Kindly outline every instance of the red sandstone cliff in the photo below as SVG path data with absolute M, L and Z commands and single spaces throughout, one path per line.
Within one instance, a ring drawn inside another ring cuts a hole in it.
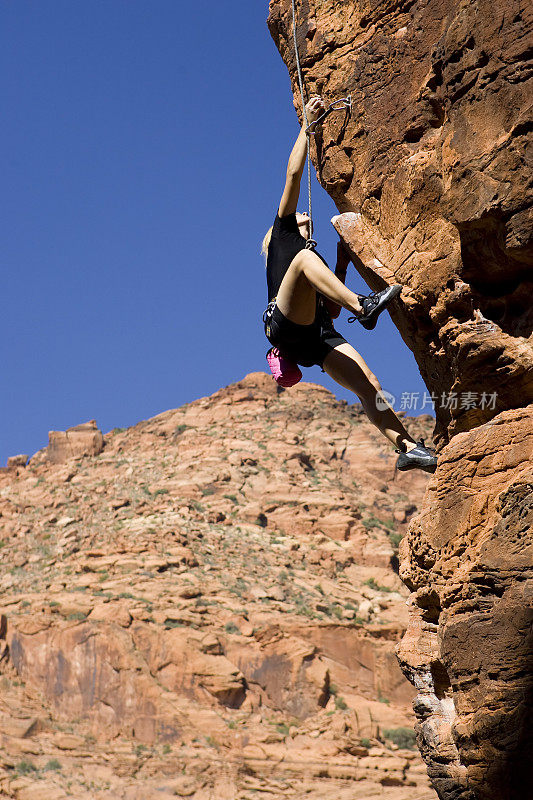
M 436 438 L 440 445 L 440 465 L 429 486 L 422 512 L 413 522 L 401 550 L 401 576 L 411 591 L 411 623 L 398 652 L 404 670 L 417 688 L 418 741 L 432 781 L 442 800 L 523 800 L 533 791 L 531 726 L 525 723 L 531 700 L 532 495 L 531 490 L 533 427 L 531 168 L 527 147 L 531 126 L 531 26 L 533 7 L 524 0 L 377 2 L 373 0 L 303 0 L 297 4 L 299 47 L 308 93 L 320 92 L 328 102 L 351 93 L 354 111 L 347 122 L 332 115 L 314 141 L 313 156 L 319 179 L 341 211 L 334 225 L 349 248 L 355 265 L 373 289 L 395 281 L 405 287 L 392 319 L 415 356 L 427 387 L 437 398 Z M 269 28 L 292 77 L 296 107 L 300 107 L 293 46 L 290 0 L 270 0 Z

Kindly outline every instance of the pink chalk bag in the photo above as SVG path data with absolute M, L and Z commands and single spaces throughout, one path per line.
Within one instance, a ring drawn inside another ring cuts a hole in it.
M 277 347 L 272 346 L 267 353 L 266 358 L 272 375 L 277 384 L 285 388 L 293 386 L 302 379 L 302 373 L 298 365 L 294 362 L 282 355 Z M 265 335 L 270 339 L 270 321 L 275 305 L 275 297 L 268 305 L 263 315 L 263 321 L 265 325 Z

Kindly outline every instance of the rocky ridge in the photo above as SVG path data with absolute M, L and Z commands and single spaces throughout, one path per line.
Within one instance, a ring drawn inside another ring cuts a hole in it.
M 403 540 L 400 573 L 410 590 L 410 625 L 399 651 L 402 667 L 417 689 L 418 742 L 435 789 L 442 800 L 524 800 L 533 788 L 531 706 L 531 621 L 533 614 L 533 490 L 533 402 L 531 186 L 532 5 L 524 0 L 377 2 L 373 0 L 302 0 L 297 3 L 297 40 L 308 94 L 321 93 L 327 102 L 351 94 L 352 115 L 331 115 L 313 139 L 312 155 L 320 181 L 341 212 L 333 221 L 359 272 L 374 290 L 395 282 L 405 287 L 390 314 L 414 355 L 429 392 L 435 397 L 440 466 L 431 481 L 424 505 Z M 300 110 L 293 33 L 291 0 L 271 0 L 268 25 L 292 80 L 295 105 Z
M 50 446 L 33 457 L 13 459 L 0 476 L 0 796 L 20 800 L 163 800 L 170 797 L 222 800 L 293 797 L 350 799 L 355 796 L 408 800 L 430 800 L 435 796 L 413 744 L 412 688 L 400 672 L 394 650 L 407 625 L 406 591 L 397 574 L 397 546 L 422 497 L 428 478 L 422 474 L 394 475 L 394 452 L 368 422 L 359 407 L 336 401 L 326 389 L 306 383 L 284 393 L 264 374 L 256 373 L 208 398 L 101 437 L 94 421 L 50 436 Z M 414 434 L 427 436 L 433 420 L 424 416 L 408 422 Z

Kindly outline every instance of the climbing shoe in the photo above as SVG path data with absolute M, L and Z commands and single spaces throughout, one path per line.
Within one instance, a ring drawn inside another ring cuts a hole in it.
M 425 446 L 423 438 L 417 442 L 416 447 L 407 452 L 398 448 L 396 451 L 399 455 L 396 466 L 399 471 L 405 471 L 417 468 L 429 473 L 434 473 L 437 466 L 437 458 L 433 450 Z
M 399 295 L 402 289 L 401 285 L 395 284 L 379 292 L 375 292 L 368 296 L 359 296 L 360 301 L 363 311 L 362 315 L 350 317 L 347 322 L 354 322 L 356 319 L 365 329 L 370 330 L 374 329 L 379 316 L 382 312 L 393 299 Z

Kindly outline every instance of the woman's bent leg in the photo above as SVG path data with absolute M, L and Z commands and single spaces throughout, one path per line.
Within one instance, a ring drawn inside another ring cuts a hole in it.
M 357 295 L 349 290 L 322 261 L 315 253 L 309 250 L 302 250 L 294 258 L 282 281 L 277 295 L 276 304 L 283 315 L 288 319 L 297 324 L 310 324 L 314 321 L 316 308 L 316 291 L 320 292 L 324 296 L 358 316 L 362 311 Z
M 342 386 L 354 392 L 359 398 L 366 414 L 370 421 L 378 428 L 389 441 L 397 447 L 405 447 L 409 452 L 416 444 L 390 406 L 386 405 L 382 396 L 378 405 L 376 401 L 378 393 L 382 391 L 378 380 L 359 353 L 349 343 L 343 343 L 334 348 L 324 360 L 323 367 L 326 373 Z

